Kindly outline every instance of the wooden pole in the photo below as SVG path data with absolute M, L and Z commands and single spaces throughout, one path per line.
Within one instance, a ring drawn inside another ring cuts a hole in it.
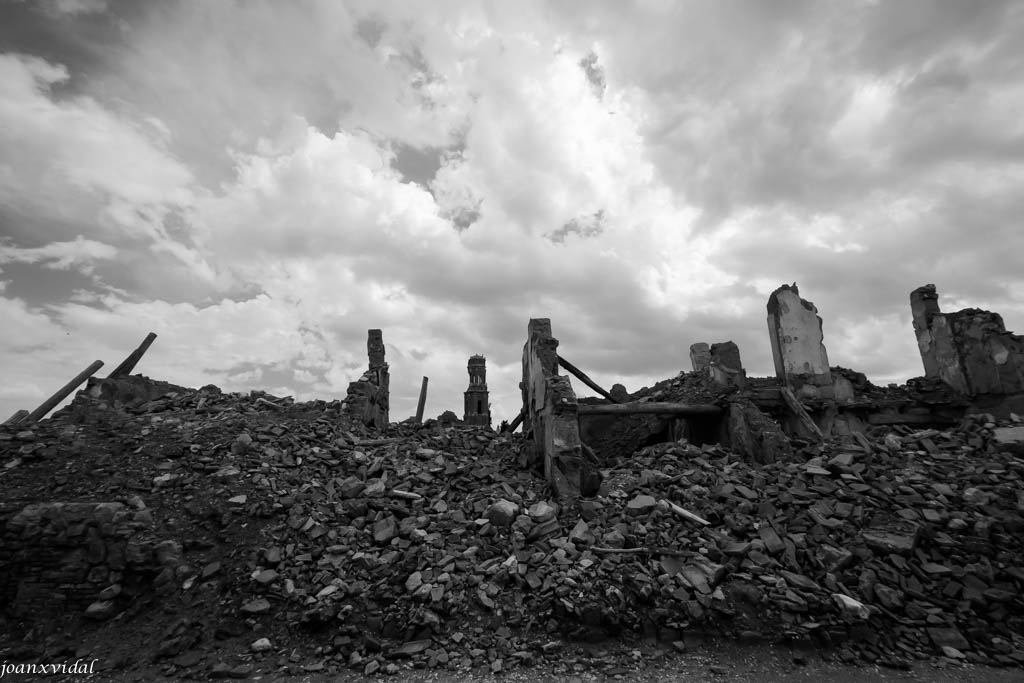
M 118 366 L 106 378 L 111 379 L 129 375 L 156 338 L 157 334 L 150 332 L 135 351 L 134 351 Z
M 810 433 L 812 437 L 820 441 L 824 440 L 824 436 L 820 429 L 807 412 L 802 404 L 789 387 L 785 386 L 780 388 L 780 393 L 785 402 L 797 417 L 800 424 Z
M 622 403 L 614 398 L 611 394 L 606 391 L 580 370 L 560 356 L 557 356 L 558 364 L 579 379 L 589 387 L 605 398 L 616 404 Z
M 521 411 L 512 422 L 508 425 L 504 431 L 507 433 L 513 433 L 518 426 L 523 422 L 525 411 Z
M 8 418 L 3 424 L 6 425 L 13 425 L 18 423 L 22 421 L 30 412 L 24 409 L 20 409 Z
M 615 405 L 601 404 L 578 404 L 578 415 L 614 415 L 647 414 L 680 415 L 685 416 L 717 415 L 722 413 L 722 409 L 716 405 L 706 404 L 692 404 L 657 402 L 648 402 L 644 403 L 623 403 Z
M 104 363 L 99 360 L 95 361 L 23 419 L 21 423 L 31 423 L 39 420 L 74 391 L 80 385 L 96 372 Z
M 422 379 L 421 389 L 418 402 L 415 420 L 416 424 L 421 424 L 424 412 L 427 392 L 428 384 L 428 377 L 424 376 Z

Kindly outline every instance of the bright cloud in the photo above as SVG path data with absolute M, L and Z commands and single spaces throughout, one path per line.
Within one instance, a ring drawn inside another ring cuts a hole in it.
M 429 413 L 460 409 L 468 355 L 485 353 L 496 416 L 511 417 L 518 409 L 519 357 L 529 317 L 551 317 L 565 355 L 602 383 L 637 388 L 688 367 L 688 344 L 734 339 L 752 374 L 771 373 L 763 306 L 772 288 L 795 280 L 823 314 L 830 360 L 887 381 L 919 373 L 905 297 L 919 284 L 937 283 L 946 309 L 968 304 L 1002 311 L 1010 328 L 1024 329 L 1020 184 L 1024 179 L 1023 89 L 1015 75 L 1024 39 L 1024 18 L 996 1 L 976 10 L 926 3 L 911 12 L 901 5 L 864 2 L 840 8 L 808 2 L 652 3 L 435 3 L 428 14 L 406 4 L 366 2 L 131 3 L 121 0 L 61 0 L 39 8 L 21 2 L 3 7 L 9 25 L 46 30 L 55 40 L 35 45 L 24 30 L 0 45 L 0 307 L 27 333 L 0 341 L 0 360 L 18 371 L 0 395 L 0 408 L 10 411 L 40 397 L 95 354 L 115 363 L 150 329 L 161 335 L 140 370 L 175 383 L 278 390 L 301 398 L 340 397 L 365 366 L 366 329 L 384 329 L 396 419 L 413 413 L 421 376 L 430 376 Z

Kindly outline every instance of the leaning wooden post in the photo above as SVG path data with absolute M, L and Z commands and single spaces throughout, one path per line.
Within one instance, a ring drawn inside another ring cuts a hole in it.
M 30 412 L 24 409 L 20 409 L 8 418 L 3 424 L 6 425 L 12 425 L 17 424 L 23 420 Z
M 557 357 L 559 365 L 582 381 L 585 384 L 599 394 L 613 403 L 621 403 L 601 387 L 588 376 L 572 364 L 559 355 Z
M 786 404 L 796 416 L 800 425 L 807 431 L 809 435 L 818 441 L 824 440 L 824 436 L 821 430 L 810 416 L 799 400 L 788 386 L 781 386 L 780 393 Z
M 525 411 L 521 410 L 519 414 L 515 417 L 513 421 L 507 425 L 503 431 L 507 433 L 513 433 L 519 425 L 523 423 Z
M 428 377 L 424 376 L 422 379 L 421 389 L 418 401 L 415 422 L 418 424 L 422 423 L 423 413 L 424 413 L 428 382 Z
M 107 378 L 110 379 L 129 375 L 156 338 L 157 334 L 150 332 L 136 350 L 131 353 L 126 359 L 109 374 Z
M 80 385 L 84 382 L 103 366 L 104 362 L 97 360 L 80 373 L 57 392 L 45 401 L 38 407 L 23 419 L 21 423 L 31 423 L 39 420 L 74 391 Z

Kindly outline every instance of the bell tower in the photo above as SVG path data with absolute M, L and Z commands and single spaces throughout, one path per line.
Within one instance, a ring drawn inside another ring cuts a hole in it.
M 490 426 L 491 420 L 489 402 L 489 395 L 486 382 L 486 360 L 484 356 L 474 355 L 468 361 L 469 384 L 468 388 L 464 393 L 464 422 L 469 425 Z

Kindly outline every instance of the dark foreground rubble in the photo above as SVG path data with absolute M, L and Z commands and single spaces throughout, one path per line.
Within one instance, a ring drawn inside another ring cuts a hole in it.
M 908 668 L 920 662 L 1018 667 L 1024 664 L 1024 424 L 977 414 L 944 431 L 880 425 L 849 438 L 803 445 L 789 459 L 754 466 L 720 445 L 673 441 L 604 462 L 599 495 L 560 507 L 520 435 L 499 435 L 486 427 L 395 425 L 383 436 L 347 422 L 339 402 L 296 404 L 264 394 L 241 395 L 152 384 L 134 377 L 80 398 L 52 419 L 26 427 L 0 427 L 0 596 L 3 661 L 88 657 L 111 676 L 135 673 L 189 679 L 280 675 L 395 674 L 415 669 L 504 674 L 527 666 L 560 674 L 631 675 L 651 651 L 632 644 L 646 637 L 663 651 L 684 651 L 708 637 L 784 645 L 850 662 Z

